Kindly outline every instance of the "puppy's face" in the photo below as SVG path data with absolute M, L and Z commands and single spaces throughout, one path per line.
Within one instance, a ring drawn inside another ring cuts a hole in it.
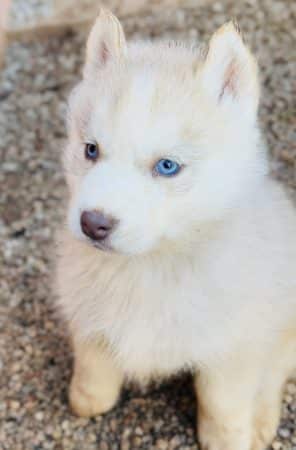
M 69 226 L 74 236 L 102 249 L 131 255 L 151 252 L 167 246 L 190 246 L 202 226 L 220 218 L 239 201 L 241 194 L 252 181 L 259 167 L 256 125 L 256 112 L 258 99 L 257 70 L 253 59 L 233 25 L 226 25 L 213 36 L 206 58 L 194 50 L 172 44 L 137 43 L 127 47 L 122 29 L 116 18 L 106 11 L 102 11 L 89 36 L 83 81 L 75 88 L 70 100 L 69 125 L 69 139 L 64 160 L 71 197 L 69 215 Z

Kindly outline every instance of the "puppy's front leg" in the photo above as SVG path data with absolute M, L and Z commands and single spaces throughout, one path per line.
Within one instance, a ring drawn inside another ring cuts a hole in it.
M 96 340 L 92 341 L 88 340 L 84 342 L 74 337 L 73 341 L 74 349 L 74 371 L 71 382 L 69 396 L 71 408 L 78 416 L 89 417 L 104 413 L 111 409 L 115 404 L 118 398 L 123 379 L 123 375 L 113 362 L 101 343 Z
M 213 368 L 206 368 L 196 375 L 195 382 L 196 390 L 198 401 L 198 438 L 200 442 L 202 450 L 251 450 L 252 446 L 252 428 L 255 398 L 256 392 L 259 382 L 260 371 L 258 369 L 258 364 L 250 362 L 248 366 L 240 357 L 232 360 L 228 363 L 219 364 Z

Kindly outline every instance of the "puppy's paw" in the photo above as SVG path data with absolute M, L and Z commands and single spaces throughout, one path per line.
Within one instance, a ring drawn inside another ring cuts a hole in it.
M 70 387 L 69 396 L 69 400 L 72 411 L 77 415 L 83 417 L 91 417 L 105 413 L 111 409 L 112 409 L 116 402 L 119 394 L 118 390 L 114 390 L 98 389 L 98 386 L 93 387 L 84 385 L 74 378 L 71 383 Z
M 276 434 L 277 427 L 279 422 L 279 415 L 280 417 L 279 411 L 265 409 L 265 411 L 261 411 L 262 413 L 261 415 L 257 415 L 254 426 L 253 440 L 251 450 L 265 450 L 271 443 Z
M 236 429 L 230 425 L 229 427 L 224 424 L 220 423 L 218 424 L 214 421 L 208 419 L 202 421 L 199 426 L 198 439 L 200 446 L 201 450 L 250 450 L 250 442 L 249 435 L 246 434 L 245 430 Z

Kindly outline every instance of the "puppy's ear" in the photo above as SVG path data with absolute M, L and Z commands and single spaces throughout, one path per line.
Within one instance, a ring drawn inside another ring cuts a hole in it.
M 84 70 L 84 76 L 87 77 L 92 76 L 113 61 L 119 60 L 124 54 L 126 49 L 126 42 L 124 32 L 120 23 L 116 17 L 109 11 L 103 8 L 102 8 L 90 32 L 87 43 L 86 52 L 86 60 Z
M 249 50 L 245 45 L 237 28 L 234 23 L 231 22 L 226 24 L 216 31 L 210 40 L 209 49 L 203 66 L 201 70 L 201 79 L 203 87 L 212 98 L 217 103 L 234 109 L 235 113 L 240 112 L 240 113 L 255 117 L 257 109 L 259 97 L 259 88 L 257 63 Z

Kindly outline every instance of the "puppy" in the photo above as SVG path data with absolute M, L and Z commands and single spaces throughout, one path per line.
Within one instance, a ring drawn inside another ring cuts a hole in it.
M 59 306 L 69 325 L 75 356 L 74 372 L 70 388 L 70 403 L 77 415 L 88 416 L 104 413 L 116 404 L 124 378 L 135 379 L 141 382 L 187 370 L 193 373 L 198 401 L 198 436 L 203 450 L 263 450 L 274 436 L 279 419 L 282 386 L 294 367 L 296 352 L 296 213 L 282 189 L 268 174 L 266 155 L 257 122 L 257 109 L 259 95 L 257 65 L 235 26 L 230 22 L 217 31 L 210 40 L 207 54 L 181 44 L 141 42 L 127 44 L 121 25 L 111 13 L 102 10 L 89 36 L 83 78 L 71 95 L 69 110 L 69 139 L 64 155 L 65 171 L 70 193 L 68 224 L 59 244 L 60 254 L 58 269 Z

